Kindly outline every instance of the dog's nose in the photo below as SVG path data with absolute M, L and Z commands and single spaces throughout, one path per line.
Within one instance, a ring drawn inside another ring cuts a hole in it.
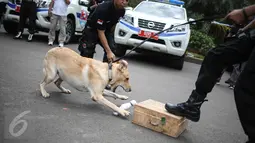
M 128 92 L 131 92 L 132 91 L 130 87 L 128 90 Z

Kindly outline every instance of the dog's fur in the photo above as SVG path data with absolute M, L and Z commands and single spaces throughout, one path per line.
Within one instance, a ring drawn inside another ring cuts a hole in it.
M 68 48 L 62 48 L 56 47 L 49 50 L 46 55 L 44 59 L 44 68 L 43 66 L 44 78 L 40 85 L 41 93 L 43 97 L 49 97 L 49 93 L 46 92 L 45 87 L 48 84 L 52 82 L 57 78 L 57 80 L 53 83 L 63 92 L 69 94 L 72 92 L 61 85 L 62 81 L 66 81 L 69 85 L 76 89 L 80 91 L 89 91 L 91 96 L 92 100 L 98 103 L 109 107 L 123 116 L 127 116 L 131 113 L 118 107 L 103 97 L 106 95 L 120 99 L 125 100 L 129 97 L 123 95 L 119 95 L 113 92 L 118 86 L 122 86 L 126 92 L 131 92 L 131 87 L 129 83 L 129 74 L 127 66 L 129 64 L 123 60 L 112 64 L 112 79 L 109 83 L 108 71 L 109 73 L 108 63 L 104 63 L 100 61 L 94 59 L 83 57 L 74 51 Z M 111 91 L 105 90 L 106 85 L 111 84 Z

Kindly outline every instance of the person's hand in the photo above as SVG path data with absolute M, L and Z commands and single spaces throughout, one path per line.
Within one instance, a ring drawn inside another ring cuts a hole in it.
M 244 32 L 244 28 L 240 28 L 237 33 L 237 35 L 243 33 Z
M 112 51 L 109 51 L 107 54 L 108 62 L 113 62 L 115 60 L 115 56 Z
M 244 13 L 243 15 L 242 9 L 237 9 L 235 10 L 234 10 L 229 13 L 225 16 L 224 20 L 229 20 L 235 23 L 236 24 L 243 24 L 245 20 Z

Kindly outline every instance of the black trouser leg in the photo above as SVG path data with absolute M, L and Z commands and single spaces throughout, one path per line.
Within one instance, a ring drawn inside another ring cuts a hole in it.
M 210 50 L 203 61 L 198 76 L 196 83 L 196 88 L 191 94 L 187 102 L 182 103 L 174 105 L 168 103 L 164 106 L 168 112 L 181 116 L 184 116 L 193 121 L 199 121 L 200 115 L 200 108 L 202 104 L 208 93 L 212 91 L 213 88 L 217 81 L 217 79 L 221 74 L 222 70 L 227 67 L 234 64 L 239 63 L 246 61 L 249 57 L 252 51 L 254 46 L 254 42 L 249 38 L 244 38 L 240 39 L 236 38 L 231 38 L 224 43 L 215 48 Z
M 255 113 L 254 115 L 255 109 L 255 49 L 254 49 L 251 54 L 251 55 L 239 77 L 236 83 L 235 89 L 234 90 L 235 100 L 237 108 L 237 109 L 241 123 L 246 135 L 249 137 L 250 141 L 251 141 L 255 142 Z
M 0 20 L 2 20 L 4 13 L 5 15 L 6 9 L 6 3 L 2 2 L 0 2 Z M 1 23 L 3 21 L 0 21 L 0 25 Z
M 20 10 L 20 17 L 19 21 L 18 32 L 22 32 L 23 33 L 24 28 L 27 17 L 28 14 L 27 9 L 29 9 L 28 4 L 28 2 L 22 2 Z
M 93 58 L 95 51 L 96 45 L 93 43 L 89 41 L 84 40 L 84 41 L 82 40 L 81 39 L 78 47 L 79 52 L 80 50 L 80 55 L 84 57 Z
M 34 2 L 30 2 L 29 5 L 30 5 L 29 8 L 29 32 L 30 34 L 34 34 L 35 33 L 36 21 L 36 12 L 37 14 L 36 9 L 36 3 Z
M 199 94 L 205 98 L 208 93 L 211 92 L 216 82 L 218 77 L 220 76 L 223 69 L 231 65 L 233 65 L 237 63 L 243 62 L 247 60 L 254 46 L 254 42 L 251 39 L 247 38 L 240 39 L 236 38 L 232 38 L 215 48 L 210 50 L 205 58 L 202 63 L 202 65 L 200 69 L 196 83 L 196 90 Z
M 83 35 L 80 40 L 78 48 L 79 52 L 80 50 L 80 55 L 84 57 L 93 58 L 93 54 L 94 56 L 97 41 L 98 37 L 97 39 L 97 34 L 90 29 L 85 28 L 83 31 Z

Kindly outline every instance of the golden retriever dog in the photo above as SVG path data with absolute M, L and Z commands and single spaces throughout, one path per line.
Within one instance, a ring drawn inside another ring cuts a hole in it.
M 121 95 L 114 93 L 116 88 L 121 85 L 126 92 L 131 92 L 131 87 L 129 83 L 129 79 L 128 64 L 125 60 L 121 60 L 117 62 L 110 64 L 99 61 L 94 59 L 83 57 L 74 51 L 68 48 L 64 47 L 56 47 L 49 50 L 46 55 L 44 59 L 44 65 L 43 69 L 44 77 L 43 81 L 40 84 L 40 90 L 43 97 L 48 97 L 50 96 L 45 89 L 46 85 L 54 81 L 55 85 L 63 92 L 69 94 L 72 92 L 64 87 L 60 84 L 64 81 L 72 87 L 80 91 L 89 91 L 92 100 L 98 103 L 106 106 L 117 112 L 123 116 L 127 116 L 131 113 L 125 110 L 120 108 L 105 98 L 106 95 L 111 97 L 120 99 L 125 100 L 129 98 L 127 96 Z M 110 90 L 105 90 L 106 85 L 110 85 Z

